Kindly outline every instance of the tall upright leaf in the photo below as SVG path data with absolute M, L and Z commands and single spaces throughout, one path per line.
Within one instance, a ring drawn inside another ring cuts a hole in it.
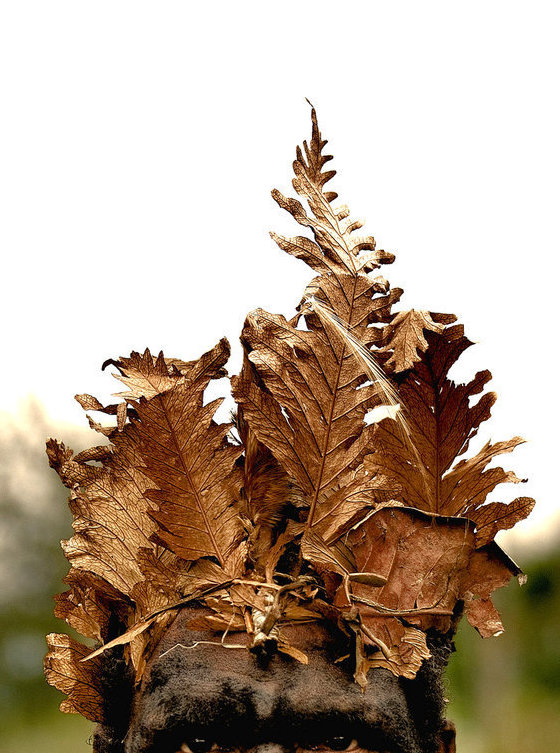
M 322 153 L 325 145 L 312 110 L 313 131 L 310 144 L 298 149 L 294 165 L 294 189 L 309 204 L 309 213 L 298 200 L 285 198 L 279 191 L 272 192 L 276 201 L 302 225 L 311 228 L 314 238 L 272 236 L 281 248 L 306 262 L 320 274 L 309 284 L 299 315 L 291 320 L 258 309 L 247 318 L 242 337 L 250 360 L 262 381 L 262 387 L 242 375 L 234 380 L 234 395 L 258 440 L 267 446 L 303 492 L 308 511 L 304 527 L 330 539 L 340 535 L 365 508 L 384 498 L 388 490 L 383 478 L 365 473 L 359 466 L 370 445 L 374 429 L 364 421 L 365 414 L 384 400 L 378 384 L 368 384 L 368 370 L 357 356 L 353 342 L 364 348 L 376 339 L 374 325 L 387 319 L 392 303 L 401 295 L 399 290 L 390 291 L 384 278 L 371 278 L 368 272 L 393 260 L 392 255 L 376 250 L 374 238 L 356 236 L 362 222 L 350 220 L 347 207 L 332 208 L 336 193 L 324 190 L 335 171 L 324 171 L 325 163 L 332 158 Z M 320 316 L 324 309 L 330 316 Z M 321 307 L 312 306 L 315 299 Z

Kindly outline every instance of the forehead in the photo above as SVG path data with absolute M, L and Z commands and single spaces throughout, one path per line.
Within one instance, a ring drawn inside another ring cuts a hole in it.
M 385 670 L 370 672 L 370 682 L 363 693 L 343 663 L 334 663 L 341 650 L 324 630 L 314 627 L 300 630 L 297 646 L 304 649 L 307 643 L 308 666 L 283 655 L 275 653 L 265 665 L 245 648 L 232 649 L 204 643 L 192 646 L 198 640 L 219 640 L 219 636 L 192 632 L 185 628 L 185 616 L 177 620 L 155 651 L 142 685 L 137 693 L 133 718 L 127 741 L 127 753 L 174 753 L 185 739 L 202 737 L 246 749 L 265 742 L 274 742 L 289 747 L 296 743 L 303 744 L 341 734 L 359 735 L 368 748 L 411 753 L 418 749 L 411 747 L 411 723 L 405 696 L 399 681 Z

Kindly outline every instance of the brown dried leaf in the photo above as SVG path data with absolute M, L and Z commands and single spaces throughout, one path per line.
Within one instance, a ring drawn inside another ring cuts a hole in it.
M 98 399 L 91 395 L 87 394 L 79 394 L 74 397 L 84 410 L 92 410 L 104 413 L 106 415 L 117 417 L 117 426 L 103 427 L 94 421 L 88 415 L 88 419 L 91 427 L 109 437 L 112 437 L 117 431 L 121 431 L 125 424 L 128 416 L 128 411 L 126 403 L 112 404 L 103 406 Z
M 500 616 L 490 599 L 474 599 L 468 603 L 467 616 L 469 623 L 475 627 L 482 637 L 486 638 L 491 637 L 497 637 L 505 630 Z
M 145 619 L 138 621 L 122 634 L 113 639 L 91 652 L 86 653 L 84 657 L 79 660 L 83 662 L 90 661 L 98 657 L 108 650 L 117 646 L 128 644 L 138 636 L 145 632 L 150 626 L 161 614 L 156 614 Z
M 87 394 L 76 394 L 75 398 L 82 408 L 85 410 L 104 411 L 105 409 L 98 399 L 91 395 Z
M 88 465 L 86 461 L 76 462 L 71 450 L 54 440 L 49 440 L 47 448 L 50 463 L 71 491 L 70 507 L 74 517 L 74 537 L 62 543 L 65 554 L 74 568 L 91 573 L 108 583 L 123 595 L 128 596 L 136 584 L 145 579 L 138 565 L 138 552 L 143 548 L 152 548 L 150 537 L 157 527 L 149 515 L 150 505 L 143 494 L 149 486 L 148 480 L 138 468 L 138 458 L 127 432 L 114 437 L 114 451 L 101 467 Z
M 368 272 L 384 263 L 391 263 L 395 257 L 382 251 L 376 251 L 373 237 L 357 237 L 353 233 L 362 226 L 362 222 L 349 219 L 349 210 L 345 205 L 333 210 L 331 203 L 338 196 L 333 191 L 324 191 L 324 186 L 336 174 L 334 170 L 324 171 L 324 165 L 333 158 L 322 153 L 327 141 L 322 139 L 317 123 L 316 112 L 312 108 L 312 135 L 310 143 L 304 142 L 302 151 L 298 146 L 293 167 L 295 176 L 292 183 L 297 193 L 307 201 L 311 210 L 310 216 L 298 200 L 284 197 L 279 191 L 272 191 L 273 198 L 296 219 L 299 224 L 312 229 L 315 242 L 306 238 L 280 239 L 279 245 L 289 253 L 304 260 L 314 269 L 322 273 L 343 274 L 347 272 L 353 273 L 361 267 Z
M 463 577 L 460 594 L 465 604 L 465 611 L 468 621 L 484 637 L 492 637 L 500 634 L 504 628 L 499 614 L 493 605 L 490 598 L 493 591 L 506 585 L 513 575 L 521 573 L 494 542 L 472 552 L 468 568 Z
M 384 668 L 390 670 L 395 676 L 410 679 L 414 679 L 424 660 L 428 659 L 431 655 L 426 643 L 426 634 L 422 631 L 415 628 L 405 626 L 396 618 L 377 618 L 369 618 L 367 624 L 368 631 L 378 642 L 372 641 L 365 637 L 365 642 L 375 645 L 380 649 L 368 659 L 368 668 Z M 384 646 L 381 650 L 379 642 Z
M 354 472 L 372 440 L 374 427 L 364 424 L 365 413 L 380 401 L 377 390 L 368 388 L 356 389 L 366 378 L 363 367 L 334 332 L 300 332 L 283 318 L 257 311 L 248 318 L 243 337 L 252 349 L 249 356 L 266 386 L 267 393 L 241 376 L 234 380 L 234 395 L 243 408 L 244 415 L 259 440 L 267 446 L 302 491 L 308 507 L 307 528 L 326 525 L 330 534 L 336 514 L 336 531 L 343 532 L 363 510 L 379 501 L 379 492 L 388 491 L 384 478 Z
M 172 387 L 148 400 L 142 398 L 135 405 L 137 417 L 132 423 L 131 432 L 145 467 L 143 471 L 152 481 L 152 486 L 145 495 L 160 508 L 151 513 L 158 524 L 157 538 L 184 560 L 194 560 L 204 557 L 215 557 L 223 569 L 229 565 L 231 555 L 241 540 L 242 530 L 239 514 L 233 504 L 239 497 L 242 476 L 234 464 L 241 453 L 241 447 L 229 445 L 226 440 L 231 425 L 216 424 L 212 418 L 221 400 L 204 405 L 203 392 L 209 380 L 219 375 L 229 352 L 223 348 L 220 359 L 214 359 L 211 369 L 207 367 L 204 374 L 191 381 L 181 379 Z
M 156 358 L 147 349 L 142 355 L 136 352 L 132 352 L 129 358 L 121 358 L 115 364 L 119 370 L 119 374 L 113 375 L 127 387 L 126 392 L 119 393 L 119 396 L 128 400 L 136 400 L 141 397 L 150 398 L 167 390 L 174 386 L 181 376 L 169 368 L 161 352 Z
M 498 485 L 502 483 L 519 483 L 523 481 L 512 472 L 506 472 L 501 467 L 484 470 L 493 458 L 500 454 L 511 452 L 520 444 L 525 441 L 519 437 L 515 437 L 508 441 L 504 441 L 493 444 L 487 442 L 484 446 L 474 457 L 459 461 L 445 477 L 444 484 L 448 499 L 447 505 L 455 510 L 459 504 L 461 514 L 470 517 L 485 501 L 489 493 Z
M 234 381 L 234 394 L 243 411 L 244 417 L 259 441 L 267 447 L 302 491 L 308 511 L 306 526 L 331 539 L 341 535 L 368 507 L 375 505 L 386 490 L 382 479 L 355 473 L 373 437 L 373 427 L 365 424 L 363 416 L 382 401 L 379 386 L 368 383 L 367 369 L 356 355 L 346 332 L 366 347 L 380 336 L 371 325 L 388 319 L 392 303 L 399 297 L 400 291 L 389 292 L 386 280 L 369 278 L 367 272 L 394 259 L 391 255 L 376 251 L 373 237 L 356 237 L 354 233 L 362 224 L 349 220 L 347 208 L 332 209 L 331 202 L 337 194 L 324 191 L 324 186 L 335 173 L 322 170 L 329 158 L 321 153 L 324 146 L 317 124 L 315 111 L 312 111 L 313 132 L 310 144 L 297 151 L 293 184 L 298 194 L 308 200 L 309 214 L 298 200 L 286 198 L 276 191 L 272 195 L 302 225 L 311 228 L 315 239 L 274 237 L 284 250 L 304 260 L 320 273 L 306 290 L 306 297 L 318 301 L 341 322 L 340 327 L 327 324 L 309 305 L 300 309 L 308 331 L 297 328 L 299 316 L 293 321 L 259 310 L 249 315 L 241 338 L 259 379 L 249 379 L 245 369 Z
M 104 426 L 97 422 L 92 419 L 91 416 L 87 416 L 87 418 L 90 428 L 106 437 L 111 438 L 115 434 L 116 430 L 114 426 Z
M 66 621 L 73 628 L 86 637 L 100 641 L 106 640 L 108 636 L 109 625 L 112 614 L 118 615 L 121 622 L 126 622 L 131 613 L 131 607 L 123 601 L 122 596 L 119 592 L 104 581 L 90 573 L 72 568 L 63 581 L 70 586 L 69 590 L 55 596 L 55 616 Z
M 373 514 L 348 535 L 348 542 L 355 554 L 358 570 L 378 573 L 388 580 L 382 587 L 366 586 L 351 582 L 352 592 L 364 626 L 374 632 L 379 618 L 385 619 L 392 614 L 427 631 L 431 627 L 445 633 L 452 625 L 452 613 L 458 601 L 463 601 L 468 620 L 485 638 L 502 630 L 500 618 L 490 599 L 493 591 L 505 585 L 519 571 L 494 543 L 477 550 L 473 524 L 464 519 L 440 517 L 405 508 L 387 508 Z
M 283 533 L 278 535 L 274 544 L 269 550 L 263 562 L 264 568 L 264 574 L 266 582 L 272 582 L 273 576 L 280 559 L 285 552 L 289 544 L 294 541 L 295 534 L 289 525 Z
M 72 589 L 55 595 L 55 616 L 64 620 L 80 634 L 88 638 L 102 641 L 102 626 L 108 623 L 110 615 L 99 608 L 98 601 L 95 594 L 87 593 L 87 603 L 83 602 L 84 597 L 80 588 Z
M 471 399 L 481 392 L 491 376 L 487 371 L 479 372 L 469 384 L 456 384 L 448 378 L 448 372 L 462 352 L 472 344 L 464 335 L 462 325 L 446 327 L 442 334 L 427 332 L 428 348 L 414 367 L 396 381 L 396 385 L 411 434 L 407 436 L 396 422 L 386 420 L 377 425 L 373 453 L 364 457 L 364 465 L 371 473 L 383 473 L 401 488 L 396 497 L 406 505 L 437 514 L 451 516 L 466 516 L 474 520 L 489 493 L 500 483 L 520 481 L 515 475 L 500 468 L 485 469 L 493 458 L 516 447 L 522 440 L 516 437 L 506 442 L 488 443 L 472 458 L 460 460 L 453 466 L 457 458 L 468 450 L 469 442 L 476 434 L 481 423 L 488 418 L 496 395 L 487 392 L 475 403 Z
M 233 613 L 229 615 L 215 614 L 199 615 L 188 622 L 187 626 L 189 630 L 198 631 L 232 632 L 239 631 L 245 631 L 246 627 L 245 621 L 240 614 Z
M 125 645 L 139 677 L 145 664 L 149 641 L 170 617 L 170 606 L 207 585 L 207 579 L 202 571 L 198 573 L 176 554 L 161 547 L 157 541 L 170 532 L 159 530 L 147 492 L 154 485 L 142 463 L 142 448 L 146 445 L 138 428 L 141 422 L 134 405 L 127 411 L 133 421 L 128 423 L 126 402 L 105 408 L 91 396 L 78 396 L 85 409 L 99 410 L 117 416 L 117 429 L 99 429 L 111 437 L 112 445 L 94 447 L 75 455 L 62 444 L 49 440 L 47 448 L 50 463 L 71 490 L 70 506 L 73 513 L 75 535 L 62 546 L 73 567 L 67 581 L 72 588 L 57 597 L 56 613 L 85 635 L 104 641 L 110 639 L 108 628 L 111 615 L 117 615 L 121 624 L 130 626 L 122 635 L 102 646 L 99 653 L 114 645 Z M 177 398 L 177 389 L 198 391 L 200 399 L 196 409 L 202 410 L 202 393 L 210 379 L 223 375 L 223 365 L 229 351 L 227 343 L 223 342 L 196 362 L 166 362 L 163 357 L 153 358 L 148 350 L 142 357 L 135 355 L 120 362 L 132 394 L 146 393 L 159 387 Z M 237 547 L 224 562 L 227 567 L 242 571 L 243 547 Z M 211 472 L 220 473 L 207 462 L 201 472 L 204 483 L 212 481 Z M 212 421 L 213 435 L 221 453 L 228 453 L 221 432 L 218 436 Z M 184 405 L 176 404 L 178 413 L 192 407 L 187 399 Z M 222 568 L 215 565 L 223 582 L 229 577 Z M 152 440 L 157 443 L 159 427 L 152 427 Z M 147 400 L 141 398 L 145 418 Z M 222 464 L 223 484 L 228 474 Z M 150 457 L 152 476 L 155 463 Z M 193 432 L 193 442 L 197 442 L 197 434 Z
M 312 562 L 316 568 L 320 572 L 324 570 L 335 572 L 341 575 L 347 575 L 356 569 L 356 564 L 352 549 L 340 541 L 328 546 L 321 536 L 317 535 L 312 529 L 303 536 L 301 543 L 301 550 L 303 557 Z
M 128 652 L 132 665 L 135 670 L 135 680 L 137 684 L 141 681 L 146 668 L 147 663 L 152 655 L 160 639 L 172 621 L 176 618 L 177 610 L 170 610 L 159 614 L 155 618 L 150 624 L 148 629 L 134 636 L 126 647 L 125 652 Z
M 102 462 L 109 460 L 112 454 L 112 448 L 108 445 L 102 445 L 100 446 L 95 446 L 82 451 L 76 454 L 73 459 L 75 463 L 83 464 L 91 461 Z
M 52 633 L 47 636 L 47 644 L 49 649 L 44 662 L 45 675 L 48 682 L 69 697 L 60 704 L 60 710 L 66 713 L 78 713 L 90 720 L 97 723 L 104 723 L 104 704 L 101 685 L 102 668 L 99 661 L 94 661 L 86 665 L 81 660 L 89 653 L 89 649 L 66 635 Z
M 305 653 L 293 646 L 281 640 L 277 644 L 278 651 L 287 655 L 288 655 L 296 660 L 301 664 L 308 665 L 309 661 L 309 657 Z
M 491 542 L 499 531 L 512 528 L 516 523 L 526 518 L 534 508 L 535 500 L 527 497 L 520 497 L 507 504 L 496 502 L 487 504 L 467 513 L 469 517 L 476 525 L 476 536 L 477 546 L 481 547 Z
M 148 349 L 141 355 L 133 351 L 129 358 L 122 358 L 114 363 L 121 373 L 113 375 L 127 387 L 127 391 L 118 395 L 128 400 L 137 400 L 143 397 L 148 399 L 165 392 L 173 387 L 179 382 L 185 381 L 194 386 L 197 382 L 206 387 L 210 380 L 214 378 L 218 378 L 227 375 L 223 367 L 229 356 L 229 344 L 224 337 L 215 347 L 194 361 L 186 362 L 175 359 L 164 359 L 162 352 L 155 358 Z
M 269 449 L 259 442 L 240 411 L 237 417 L 237 426 L 242 443 L 245 449 L 244 462 L 244 481 L 243 486 L 244 498 L 247 508 L 246 513 L 253 525 L 271 528 L 281 522 L 283 510 L 290 501 L 291 493 L 289 478 L 272 454 Z M 243 367 L 245 371 L 251 367 L 247 360 Z
M 427 349 L 428 343 L 424 335 L 424 329 L 439 333 L 443 331 L 444 325 L 434 321 L 430 312 L 426 311 L 417 311 L 413 309 L 405 312 L 398 312 L 386 327 L 388 332 L 389 342 L 382 350 L 392 352 L 391 356 L 384 364 L 386 368 L 390 368 L 396 373 L 401 372 L 413 367 L 416 362 L 420 361 L 420 354 Z
M 236 425 L 243 446 L 245 450 L 243 468 L 243 500 L 244 514 L 249 522 L 249 547 L 250 557 L 258 571 L 262 573 L 267 569 L 275 534 L 275 529 L 282 520 L 288 506 L 295 503 L 293 487 L 288 476 L 269 449 L 260 442 L 245 419 L 241 407 L 237 413 Z M 248 382 L 256 381 L 257 377 L 249 361 L 245 355 L 243 366 L 243 374 L 242 379 Z
M 466 520 L 442 519 L 405 508 L 386 508 L 373 514 L 361 525 L 349 533 L 347 540 L 355 556 L 358 572 L 374 572 L 386 579 L 386 584 L 379 587 L 369 586 L 352 581 L 351 586 L 364 624 L 368 627 L 370 617 L 377 618 L 381 611 L 405 613 L 406 619 L 426 630 L 432 626 L 444 632 L 451 626 L 451 613 L 461 595 L 461 584 L 474 544 L 473 528 Z M 381 605 L 376 610 L 367 603 Z

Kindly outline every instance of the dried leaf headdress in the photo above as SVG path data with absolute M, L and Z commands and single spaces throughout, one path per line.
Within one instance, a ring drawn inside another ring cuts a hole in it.
M 491 375 L 481 371 L 467 384 L 456 384 L 448 377 L 450 368 L 470 343 L 452 315 L 421 311 L 392 312 L 402 293 L 376 271 L 394 257 L 376 249 L 374 238 L 356 234 L 361 225 L 325 186 L 336 172 L 324 169 L 329 157 L 312 109 L 312 138 L 295 154 L 293 187 L 302 201 L 273 190 L 273 198 L 312 236 L 272 237 L 283 250 L 307 263 L 316 272 L 292 320 L 259 309 L 248 316 L 241 337 L 245 354 L 241 372 L 231 380 L 238 408 L 234 426 L 214 421 L 220 401 L 205 403 L 204 393 L 211 380 L 223 377 L 230 349 L 225 339 L 196 361 L 185 362 L 146 352 L 111 362 L 125 388 L 117 404 L 104 406 L 91 395 L 76 396 L 83 409 L 116 417 L 116 426 L 88 422 L 109 441 L 76 455 L 55 439 L 48 442 L 49 461 L 71 492 L 74 534 L 62 547 L 72 567 L 65 580 L 70 589 L 56 597 L 55 614 L 100 647 L 93 650 L 65 635 L 48 635 L 47 680 L 68 695 L 60 708 L 102 723 L 101 653 L 120 644 L 139 681 L 156 641 L 183 605 L 195 603 L 207 607 L 192 623 L 193 628 L 223 632 L 246 631 L 248 648 L 274 647 L 304 663 L 307 656 L 285 639 L 287 623 L 331 620 L 353 640 L 355 680 L 364 686 L 369 668 L 382 667 L 411 679 L 429 654 L 426 638 L 428 631 L 450 632 L 462 612 L 483 637 L 502 632 L 500 617 L 491 602 L 491 593 L 520 572 L 493 541 L 495 535 L 528 515 L 535 502 L 522 496 L 509 503 L 485 501 L 499 483 L 521 481 L 515 474 L 489 464 L 496 456 L 514 449 L 520 439 L 487 444 L 471 458 L 465 453 L 480 424 L 489 417 L 495 395 L 482 392 Z

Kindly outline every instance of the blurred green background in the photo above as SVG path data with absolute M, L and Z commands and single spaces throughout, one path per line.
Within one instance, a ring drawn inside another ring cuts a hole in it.
M 78 753 L 89 750 L 92 725 L 79 717 L 59 713 L 58 704 L 63 696 L 44 682 L 42 671 L 46 632 L 65 631 L 68 626 L 52 617 L 52 595 L 62 589 L 61 580 L 68 568 L 58 542 L 71 534 L 71 518 L 66 505 L 67 493 L 48 466 L 44 451 L 44 439 L 54 434 L 78 450 L 90 445 L 91 433 L 66 426 L 51 426 L 37 404 L 29 403 L 18 420 L 0 415 L 0 677 L 0 753 Z M 507 629 L 503 636 L 483 641 L 464 620 L 457 636 L 457 651 L 451 661 L 448 673 L 449 716 L 458 726 L 458 753 L 542 753 L 556 749 L 560 734 L 560 555 L 557 546 L 546 551 L 520 550 L 513 553 L 528 574 L 528 584 L 521 589 L 513 582 L 494 597 Z

